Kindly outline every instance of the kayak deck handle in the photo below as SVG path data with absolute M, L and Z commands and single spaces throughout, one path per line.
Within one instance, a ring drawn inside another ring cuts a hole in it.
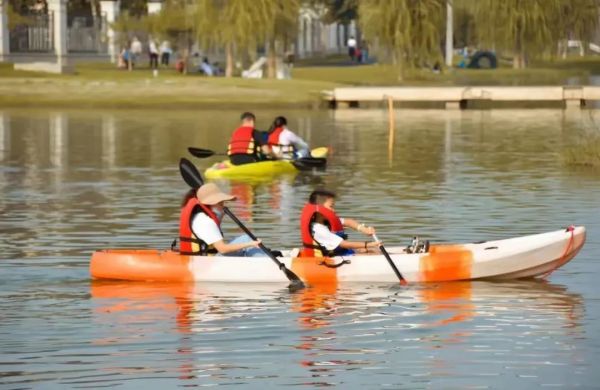
M 341 263 L 335 264 L 329 264 L 325 261 L 322 261 L 318 264 L 329 268 L 338 268 L 345 264 L 351 264 L 351 261 L 345 259 L 340 262 Z

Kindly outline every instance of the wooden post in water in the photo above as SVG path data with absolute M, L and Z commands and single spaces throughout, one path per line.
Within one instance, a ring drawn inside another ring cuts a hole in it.
M 388 141 L 388 158 L 390 167 L 392 163 L 393 151 L 394 142 L 395 128 L 394 105 L 393 97 L 388 95 L 387 97 L 388 107 L 389 134 Z

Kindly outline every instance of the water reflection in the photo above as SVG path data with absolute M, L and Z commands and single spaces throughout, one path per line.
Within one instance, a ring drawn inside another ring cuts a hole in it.
M 117 130 L 116 119 L 114 115 L 106 114 L 102 116 L 101 124 L 102 122 L 102 149 L 103 151 L 102 158 L 108 168 L 114 168 L 116 160 L 117 151 L 116 136 Z
M 68 151 L 68 119 L 64 113 L 55 113 L 50 116 L 49 135 L 49 155 L 51 164 L 59 168 L 65 165 Z
M 3 161 L 8 154 L 9 149 L 10 145 L 10 126 L 9 115 L 1 110 L 0 113 L 0 161 Z
M 508 323 L 531 330 L 533 334 L 524 337 L 535 339 L 546 332 L 559 333 L 566 337 L 580 337 L 582 333 L 580 328 L 583 312 L 581 296 L 567 292 L 565 287 L 544 282 L 532 281 L 498 284 L 483 282 L 466 282 L 433 284 L 414 287 L 410 291 L 384 292 L 368 288 L 337 291 L 334 285 L 304 290 L 294 296 L 292 308 L 300 313 L 298 320 L 301 328 L 312 331 L 302 336 L 295 347 L 305 353 L 300 365 L 306 368 L 312 380 L 304 384 L 317 385 L 333 385 L 344 383 L 340 373 L 355 370 L 378 370 L 382 364 L 396 371 L 399 367 L 389 361 L 395 353 L 381 347 L 391 341 L 401 345 L 391 351 L 409 351 L 416 348 L 434 351 L 462 349 L 462 345 L 489 344 L 482 347 L 492 353 L 502 346 L 490 345 L 496 334 L 506 332 Z M 456 377 L 456 355 L 440 356 L 420 362 L 426 367 L 415 366 L 416 371 L 427 369 L 429 378 Z M 372 339 L 377 342 L 358 342 L 353 339 Z M 536 340 L 527 343 L 537 345 Z M 404 335 L 394 333 L 400 330 Z M 347 327 L 354 328 L 349 333 Z M 554 355 L 548 359 L 558 359 Z M 400 369 L 399 375 L 406 370 Z
M 307 372 L 297 380 L 311 385 L 340 383 L 342 372 L 373 369 L 382 363 L 383 355 L 387 356 L 384 368 L 391 366 L 397 352 L 419 348 L 435 350 L 454 349 L 458 345 L 482 344 L 479 351 L 518 348 L 518 342 L 499 345 L 491 340 L 504 333 L 513 334 L 518 339 L 525 335 L 534 348 L 545 341 L 544 333 L 563 338 L 581 337 L 582 298 L 561 286 L 539 280 L 509 283 L 468 282 L 425 285 L 402 289 L 371 285 L 345 286 L 327 285 L 305 289 L 290 295 L 286 290 L 267 285 L 210 285 L 127 283 L 92 283 L 90 291 L 94 310 L 94 322 L 99 329 L 110 326 L 110 334 L 95 341 L 96 345 L 111 345 L 113 349 L 133 343 L 152 349 L 157 342 L 156 331 L 176 332 L 178 339 L 166 353 L 171 356 L 162 366 L 162 370 L 178 372 L 178 380 L 199 379 L 203 372 L 215 381 L 230 381 L 241 367 L 239 362 L 227 360 L 226 348 L 236 348 L 242 354 L 249 348 L 254 351 L 269 350 L 278 356 L 290 348 L 300 353 L 298 362 Z M 440 375 L 455 375 L 455 356 L 441 355 L 426 364 Z M 268 338 L 247 339 L 248 346 L 226 338 L 247 328 L 262 333 Z M 273 343 L 280 335 L 273 333 L 280 327 L 286 329 L 285 334 L 293 335 L 289 346 L 286 341 Z M 120 381 L 140 374 L 113 367 Z M 286 306 L 296 315 L 283 314 L 273 317 L 273 310 L 286 310 Z M 386 345 L 392 341 L 399 346 L 390 349 Z M 248 368 L 263 370 L 248 362 Z M 548 358 L 562 361 L 559 355 Z M 150 373 L 158 368 L 148 368 Z

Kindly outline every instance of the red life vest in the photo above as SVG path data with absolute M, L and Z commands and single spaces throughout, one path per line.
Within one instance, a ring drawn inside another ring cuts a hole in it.
M 321 205 L 307 203 L 302 210 L 300 220 L 301 235 L 303 247 L 299 257 L 320 257 L 333 255 L 333 251 L 329 251 L 318 243 L 314 238 L 312 232 L 312 225 L 314 221 L 315 214 L 319 213 L 326 219 L 325 223 L 333 233 L 344 236 L 345 235 L 343 226 L 341 221 L 335 212 Z
M 206 206 L 198 202 L 197 197 L 193 197 L 188 200 L 186 204 L 181 210 L 179 231 L 180 249 L 180 254 L 185 255 L 204 255 L 216 253 L 216 249 L 212 246 L 199 239 L 193 232 L 191 227 L 193 218 L 198 212 L 202 212 L 208 215 L 217 225 L 220 229 L 220 221 L 212 211 Z
M 253 135 L 254 128 L 249 126 L 242 126 L 235 130 L 231 137 L 228 147 L 227 155 L 240 154 L 248 154 L 252 155 L 255 154 L 255 144 L 254 140 Z
M 294 145 L 284 145 L 280 143 L 280 138 L 281 134 L 285 128 L 282 126 L 276 128 L 269 134 L 268 141 L 268 145 L 272 148 L 277 147 L 281 153 L 281 157 L 286 157 L 293 158 L 295 149 Z M 276 149 L 276 153 L 278 152 Z
M 284 129 L 283 125 L 274 129 L 269 135 L 268 140 L 268 144 L 271 145 L 280 145 L 280 141 L 279 140 L 280 136 Z

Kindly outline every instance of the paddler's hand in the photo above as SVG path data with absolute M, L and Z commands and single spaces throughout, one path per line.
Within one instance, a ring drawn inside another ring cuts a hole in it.
M 373 226 L 366 226 L 361 224 L 359 227 L 358 231 L 366 235 L 373 236 L 376 232 Z
M 368 244 L 369 247 L 380 247 L 384 244 L 380 241 L 373 241 Z
M 258 239 L 259 240 L 249 242 L 248 245 L 248 247 L 252 247 L 259 248 L 259 247 L 262 242 L 262 240 Z

